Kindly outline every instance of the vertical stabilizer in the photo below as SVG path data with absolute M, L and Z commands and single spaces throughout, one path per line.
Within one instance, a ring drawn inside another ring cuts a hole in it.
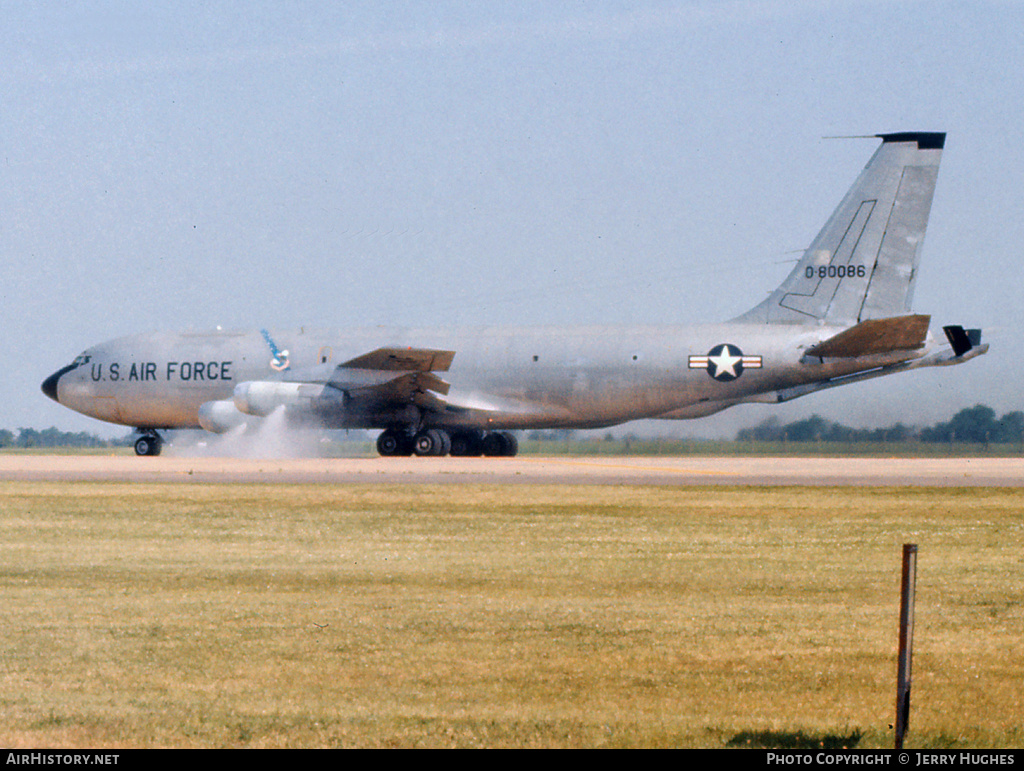
M 848 326 L 867 320 L 905 315 L 910 311 L 915 280 L 946 134 L 942 133 L 909 132 L 877 135 L 883 142 L 786 280 L 765 301 L 735 320 L 748 323 L 822 324 Z

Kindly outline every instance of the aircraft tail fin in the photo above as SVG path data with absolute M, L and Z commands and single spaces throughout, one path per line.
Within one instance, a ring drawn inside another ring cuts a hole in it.
M 786 280 L 767 299 L 734 321 L 753 323 L 854 325 L 866 320 L 901 316 L 909 312 L 925 233 L 945 139 L 945 133 L 909 132 L 876 135 L 883 142 Z

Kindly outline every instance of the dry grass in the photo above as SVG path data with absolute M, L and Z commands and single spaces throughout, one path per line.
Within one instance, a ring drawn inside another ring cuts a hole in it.
M 920 544 L 913 702 L 908 746 L 1005 747 L 1022 745 L 1022 494 L 1012 489 L 726 488 L 499 486 L 299 486 L 9 482 L 0 484 L 0 586 L 5 610 L 0 642 L 0 745 L 11 747 L 643 746 L 844 745 L 891 748 L 901 543 Z

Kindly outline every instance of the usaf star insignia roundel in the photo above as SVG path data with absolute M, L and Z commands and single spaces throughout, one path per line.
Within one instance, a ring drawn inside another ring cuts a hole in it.
M 737 346 L 730 344 L 719 344 L 711 349 L 707 355 L 690 355 L 689 360 L 689 368 L 694 369 L 706 369 L 710 377 L 716 380 L 724 382 L 735 380 L 748 368 L 760 368 L 762 364 L 762 356 L 745 356 Z

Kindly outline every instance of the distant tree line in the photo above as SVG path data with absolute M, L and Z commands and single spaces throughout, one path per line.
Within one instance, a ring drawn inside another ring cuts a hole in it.
M 789 423 L 783 423 L 776 417 L 769 418 L 757 426 L 740 430 L 737 434 L 737 441 L 849 442 L 892 442 L 913 441 L 955 443 L 1024 443 L 1024 412 L 1016 411 L 1007 413 L 997 419 L 995 410 L 980 404 L 960 411 L 949 421 L 922 428 L 915 428 L 899 423 L 886 428 L 868 429 L 852 428 L 816 415 Z
M 126 439 L 104 439 L 86 432 L 64 432 L 52 427 L 41 431 L 30 428 L 20 428 L 16 433 L 6 429 L 0 429 L 0 448 L 44 448 L 67 447 L 111 447 L 125 444 Z

